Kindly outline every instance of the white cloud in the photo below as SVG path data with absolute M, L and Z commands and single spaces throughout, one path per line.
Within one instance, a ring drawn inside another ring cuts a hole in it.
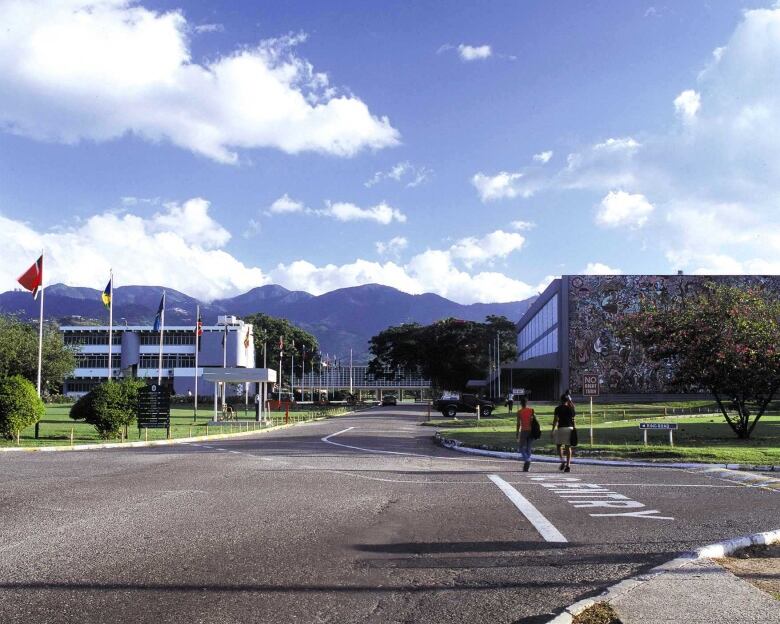
M 471 181 L 477 190 L 482 201 L 485 202 L 501 199 L 514 198 L 520 196 L 527 197 L 531 194 L 519 184 L 520 180 L 525 176 L 522 172 L 511 172 L 503 171 L 493 176 L 479 172 L 473 176 Z
M 590 262 L 583 270 L 583 274 L 590 275 L 619 275 L 623 273 L 623 271 L 619 269 L 610 267 L 605 264 L 597 262 Z
M 378 241 L 374 243 L 378 254 L 383 255 L 388 255 L 398 257 L 402 251 L 406 249 L 408 245 L 408 241 L 405 237 L 397 236 L 385 242 L 383 241 Z
M 504 258 L 513 252 L 521 249 L 526 239 L 522 235 L 515 233 L 509 233 L 501 230 L 497 230 L 481 238 L 469 237 L 461 239 L 449 248 L 449 253 L 452 258 L 459 259 L 468 267 L 498 258 Z
M 632 137 L 620 137 L 618 138 L 610 138 L 603 142 L 593 146 L 593 151 L 600 151 L 598 150 L 615 152 L 626 151 L 635 151 L 641 147 L 641 144 Z
M 492 50 L 490 45 L 485 45 L 473 46 L 465 44 L 459 44 L 457 48 L 460 58 L 465 62 L 488 59 L 492 54 Z
M 272 214 L 280 214 L 301 212 L 305 210 L 305 205 L 301 202 L 290 198 L 288 194 L 285 194 L 274 201 L 269 208 L 268 212 Z
M 634 228 L 641 228 L 647 221 L 654 208 L 642 194 L 632 194 L 622 191 L 612 191 L 603 198 L 596 216 L 596 222 L 605 227 L 615 227 L 628 226 Z
M 198 34 L 220 32 L 224 32 L 225 29 L 223 24 L 215 23 L 209 23 L 205 24 L 197 25 L 193 27 L 194 32 Z
M 118 214 L 107 212 L 95 215 L 78 225 L 40 233 L 24 223 L 0 216 L 0 244 L 9 258 L 14 258 L 21 265 L 29 258 L 33 259 L 45 249 L 45 278 L 47 284 L 62 282 L 73 285 L 97 287 L 104 285 L 109 268 L 113 268 L 117 285 L 131 284 L 168 286 L 206 300 L 239 293 L 270 281 L 261 269 L 247 266 L 221 248 L 228 242 L 231 235 L 208 215 L 209 203 L 197 197 L 182 204 L 170 203 L 159 213 L 147 219 L 130 213 Z M 5 262 L 0 267 L 0 289 L 7 290 L 17 287 L 16 278 L 25 267 Z
M 532 222 L 520 220 L 515 220 L 517 221 L 512 221 L 510 225 L 514 229 L 518 231 L 525 231 L 533 228 L 537 225 Z
M 533 155 L 533 160 L 540 163 L 545 164 L 549 162 L 553 155 L 553 151 L 550 150 L 539 153 Z
M 700 94 L 693 90 L 688 90 L 681 92 L 673 102 L 677 114 L 687 123 L 694 121 L 698 112 L 701 107 L 701 98 Z
M 0 9 L 0 122 L 6 131 L 35 139 L 71 144 L 86 140 L 103 142 L 131 133 L 151 142 L 165 141 L 223 163 L 237 163 L 240 149 L 273 148 L 292 154 L 308 150 L 348 157 L 366 148 L 377 149 L 398 144 L 400 136 L 386 117 L 375 117 L 361 99 L 332 89 L 327 73 L 316 72 L 310 63 L 295 55 L 295 46 L 306 40 L 303 35 L 267 40 L 201 64 L 192 60 L 187 35 L 191 28 L 180 11 L 157 12 L 130 0 L 1 0 Z
M 206 300 L 236 295 L 257 286 L 273 282 L 292 289 L 301 289 L 317 294 L 338 288 L 376 282 L 411 293 L 433 292 L 463 303 L 508 301 L 530 297 L 547 284 L 531 285 L 496 271 L 470 272 L 469 266 L 505 257 L 523 246 L 521 235 L 496 231 L 480 237 L 461 239 L 446 249 L 430 249 L 414 256 L 405 264 L 396 261 L 376 262 L 359 259 L 341 265 L 329 264 L 318 266 L 304 258 L 280 265 L 268 271 L 242 263 L 228 252 L 229 235 L 209 214 L 209 203 L 200 197 L 181 203 L 167 203 L 158 214 L 146 218 L 127 212 L 119 214 L 111 212 L 98 214 L 77 225 L 40 232 L 26 224 L 0 215 L 0 244 L 7 257 L 17 260 L 0 264 L 0 291 L 17 288 L 16 278 L 44 248 L 46 256 L 45 283 L 63 282 L 75 286 L 103 288 L 109 268 L 113 268 L 117 285 L 132 284 L 166 286 Z M 404 249 L 408 243 L 401 236 L 384 243 L 384 252 Z M 193 218 L 182 232 L 182 219 Z
M 369 188 L 377 184 L 386 179 L 390 179 L 400 183 L 406 181 L 405 186 L 411 188 L 418 186 L 429 179 L 432 171 L 426 167 L 414 165 L 408 161 L 404 161 L 396 164 L 387 171 L 377 171 L 369 180 L 364 183 L 365 187 Z
M 346 202 L 327 202 L 327 209 L 315 211 L 319 215 L 334 218 L 339 221 L 348 222 L 348 221 L 365 220 L 374 221 L 383 225 L 388 225 L 394 221 L 402 223 L 406 221 L 406 217 L 400 210 L 393 208 L 384 202 L 372 207 L 366 208 L 361 208 L 354 204 Z

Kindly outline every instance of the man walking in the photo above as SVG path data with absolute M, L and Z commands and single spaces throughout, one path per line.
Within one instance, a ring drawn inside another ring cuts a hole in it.
M 526 398 L 524 396 L 520 398 L 522 408 L 518 410 L 516 432 L 518 447 L 518 451 L 524 460 L 523 471 L 528 472 L 530 468 L 533 441 L 532 430 L 533 430 L 534 410 L 528 407 Z

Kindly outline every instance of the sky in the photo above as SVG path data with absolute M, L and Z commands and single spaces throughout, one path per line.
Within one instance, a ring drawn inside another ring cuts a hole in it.
M 113 268 L 116 285 L 163 285 L 205 300 L 231 296 L 270 282 L 315 294 L 366 283 L 382 283 L 410 293 L 433 292 L 462 303 L 512 301 L 537 294 L 557 275 L 584 273 L 780 274 L 780 3 L 745 0 L 620 0 L 552 2 L 546 0 L 263 2 L 244 0 L 0 0 L 0 290 L 7 290 L 44 249 L 47 282 L 103 288 Z

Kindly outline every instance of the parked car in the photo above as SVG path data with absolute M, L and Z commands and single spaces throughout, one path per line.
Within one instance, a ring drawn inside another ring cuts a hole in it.
M 491 402 L 480 398 L 473 394 L 467 394 L 456 392 L 444 392 L 441 397 L 433 402 L 433 408 L 447 417 L 454 417 L 459 413 L 476 413 L 478 405 L 480 409 L 480 415 L 484 417 L 489 417 L 492 413 L 495 405 Z
M 395 396 L 391 395 L 386 395 L 382 397 L 381 405 L 384 406 L 396 406 L 397 404 L 397 399 Z

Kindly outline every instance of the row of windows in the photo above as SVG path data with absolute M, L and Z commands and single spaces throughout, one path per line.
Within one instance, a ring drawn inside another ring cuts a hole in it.
M 520 332 L 518 338 L 518 344 L 520 352 L 524 351 L 535 341 L 558 323 L 558 294 L 556 293 L 534 316 L 530 321 Z
M 400 386 L 411 387 L 430 387 L 430 381 L 422 377 L 419 373 L 402 371 L 392 371 L 393 374 L 386 377 L 377 378 L 368 374 L 367 366 L 353 366 L 351 372 L 352 386 L 373 386 L 396 387 Z M 309 387 L 318 386 L 348 387 L 350 383 L 350 367 L 346 366 L 332 367 L 323 367 L 321 375 L 317 366 L 313 371 L 307 370 L 302 384 Z M 297 373 L 294 380 L 296 387 L 301 385 L 301 375 Z
M 194 368 L 195 364 L 195 356 L 188 354 L 163 354 L 162 361 L 162 368 L 170 369 L 171 368 Z M 139 368 L 157 368 L 160 360 L 158 355 L 148 354 L 141 354 L 139 361 Z
M 544 336 L 529 348 L 520 353 L 520 360 L 523 361 L 536 357 L 552 353 L 556 353 L 558 350 L 558 328 L 555 328 L 545 336 Z
M 76 368 L 108 368 L 108 354 L 76 354 Z M 117 368 L 121 367 L 121 356 L 119 355 L 112 354 L 112 360 L 113 368 Z
M 104 382 L 104 380 L 67 380 L 65 383 L 64 392 L 72 392 L 85 393 L 90 391 L 97 386 Z
M 103 333 L 97 333 L 81 334 L 65 333 L 63 339 L 65 345 L 79 346 L 80 345 L 108 345 L 108 332 Z M 112 345 L 121 345 L 121 335 L 118 331 L 112 334 Z
M 164 332 L 163 337 L 163 344 L 168 345 L 195 345 L 195 336 L 194 331 L 190 332 Z M 139 343 L 142 345 L 159 345 L 160 339 L 159 333 L 149 332 L 145 332 L 139 334 Z

